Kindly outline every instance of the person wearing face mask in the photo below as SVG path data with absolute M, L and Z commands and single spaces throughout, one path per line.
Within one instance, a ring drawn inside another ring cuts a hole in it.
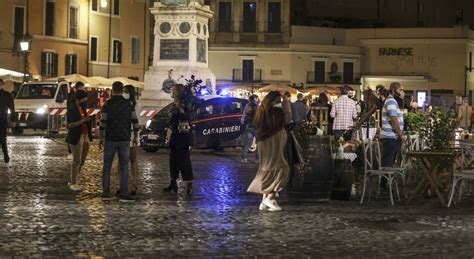
M 404 122 L 403 118 L 403 114 L 400 109 L 398 102 L 396 100 L 395 96 L 399 96 L 399 97 L 403 94 L 403 90 L 401 84 L 397 82 L 393 82 L 390 86 L 390 94 L 385 101 L 383 108 L 382 115 L 382 127 L 380 135 L 380 140 L 382 147 L 382 167 L 393 167 L 396 157 L 398 149 L 402 140 L 406 140 L 406 137 L 403 133 Z
M 130 142 L 130 154 L 131 176 L 132 176 L 131 183 L 132 187 L 130 193 L 130 195 L 136 195 L 137 191 L 138 175 L 138 162 L 137 158 L 139 142 L 135 144 L 134 145 L 133 137 L 132 135 Z M 123 96 L 125 100 L 129 100 L 131 105 L 135 111 L 139 111 L 140 109 L 137 102 L 136 97 L 136 93 L 134 87 L 131 85 L 125 85 L 124 88 Z
M 4 90 L 4 81 L 0 78 L 0 142 L 3 152 L 5 165 L 9 168 L 12 166 L 8 152 L 7 141 L 8 116 L 10 118 L 11 128 L 15 127 L 16 119 L 15 112 L 14 103 L 12 95 L 8 92 Z M 7 112 L 10 111 L 10 114 Z
M 280 105 L 282 98 L 279 92 L 275 91 L 271 91 L 263 100 L 255 115 L 254 124 L 257 129 L 257 145 L 260 158 L 260 163 L 259 168 L 255 177 L 248 188 L 247 192 L 262 194 L 263 198 L 259 206 L 260 210 L 278 211 L 282 209 L 278 204 L 275 198 L 277 192 L 280 192 L 286 185 L 289 179 L 290 171 L 286 156 L 287 132 L 284 127 L 285 125 L 285 115 Z
M 87 116 L 87 93 L 83 90 L 78 90 L 75 94 L 75 99 L 76 105 L 69 108 L 67 113 L 68 143 L 71 147 L 73 158 L 70 175 L 69 188 L 74 191 L 80 191 L 81 187 L 77 183 L 77 177 L 83 167 L 86 160 L 89 149 L 90 143 L 92 140 L 92 117 Z

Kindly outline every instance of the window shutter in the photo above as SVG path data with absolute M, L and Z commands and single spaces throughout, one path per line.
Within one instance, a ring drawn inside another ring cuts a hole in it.
M 121 63 L 122 61 L 122 42 L 118 42 L 118 63 Z
M 65 75 L 69 75 L 70 73 L 70 55 L 66 55 L 65 58 Z
M 50 76 L 55 77 L 58 75 L 58 55 L 57 53 L 53 53 L 52 71 L 52 75 Z
M 46 72 L 46 54 L 47 53 L 43 52 L 41 54 L 41 75 L 44 76 L 45 76 Z
M 76 74 L 77 72 L 77 55 L 75 54 L 73 55 L 72 56 L 72 74 Z

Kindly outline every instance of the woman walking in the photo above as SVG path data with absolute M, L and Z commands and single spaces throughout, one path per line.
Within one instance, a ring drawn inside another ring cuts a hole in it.
M 192 138 L 187 109 L 184 104 L 183 97 L 184 99 L 184 86 L 180 84 L 174 86 L 172 96 L 174 100 L 174 107 L 170 121 L 170 128 L 171 134 L 169 142 L 170 144 L 170 154 L 169 158 L 170 170 L 170 185 L 162 190 L 165 192 L 170 192 L 177 193 L 178 189 L 177 181 L 180 171 L 184 182 L 186 182 L 186 192 L 188 195 L 192 194 L 192 186 L 193 174 L 190 156 L 190 151 L 192 143 Z
M 276 91 L 271 91 L 264 99 L 256 114 L 254 124 L 257 128 L 258 132 L 257 139 L 257 145 L 260 158 L 260 165 L 256 176 L 248 188 L 248 192 L 263 194 L 263 199 L 258 209 L 262 210 L 279 211 L 281 208 L 275 199 L 275 194 L 283 189 L 287 183 L 289 178 L 289 166 L 285 157 L 287 138 L 287 134 L 284 127 L 285 121 L 285 115 L 281 107 L 282 99 L 280 93 Z
M 69 188 L 74 191 L 80 191 L 81 189 L 77 182 L 77 177 L 81 170 L 86 160 L 89 149 L 90 143 L 92 140 L 92 128 L 91 121 L 93 121 L 93 117 L 88 117 L 86 112 L 87 108 L 87 93 L 83 90 L 77 90 L 75 97 L 75 104 L 68 109 L 67 116 L 68 126 L 67 124 L 68 132 L 68 142 L 71 146 L 73 157 L 70 176 Z

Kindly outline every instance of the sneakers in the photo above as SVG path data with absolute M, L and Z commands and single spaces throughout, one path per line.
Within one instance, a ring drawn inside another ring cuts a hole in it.
M 67 158 L 68 160 L 72 160 L 73 158 L 73 154 L 71 153 L 69 154 L 68 154 Z
M 127 196 L 120 195 L 119 201 L 122 202 L 135 202 L 136 199 L 133 197 L 129 195 Z
M 73 191 L 81 191 L 81 187 L 80 186 L 76 184 L 71 184 L 73 185 L 69 185 L 69 189 Z
M 246 159 L 240 159 L 239 162 L 245 164 L 249 163 L 248 162 L 248 160 Z
M 267 207 L 262 201 L 259 206 L 259 210 L 262 211 L 268 210 L 269 209 L 268 205 Z
M 264 199 L 262 202 L 263 205 L 267 206 L 269 211 L 281 211 L 282 209 L 278 204 L 276 200 L 272 199 L 274 200 Z
M 8 168 L 12 168 L 13 165 L 11 161 L 7 163 L 5 163 L 5 166 Z

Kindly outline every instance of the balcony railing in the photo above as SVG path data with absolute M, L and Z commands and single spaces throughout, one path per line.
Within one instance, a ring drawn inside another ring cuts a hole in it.
M 217 33 L 233 33 L 237 32 L 242 33 L 262 33 L 260 32 L 269 33 L 283 33 L 285 30 L 285 22 L 275 23 L 261 22 L 257 22 L 253 25 L 245 24 L 245 27 L 243 21 L 239 22 L 219 21 L 217 25 Z M 263 24 L 263 30 L 261 30 L 261 24 Z
M 262 70 L 260 69 L 249 70 L 237 69 L 233 69 L 233 76 L 232 81 L 237 82 L 261 82 L 262 80 Z
M 345 74 L 341 72 L 339 73 L 324 73 L 326 74 L 317 73 L 313 71 L 309 71 L 308 73 L 307 71 L 307 83 L 310 84 L 361 84 L 361 75 L 359 74 Z

